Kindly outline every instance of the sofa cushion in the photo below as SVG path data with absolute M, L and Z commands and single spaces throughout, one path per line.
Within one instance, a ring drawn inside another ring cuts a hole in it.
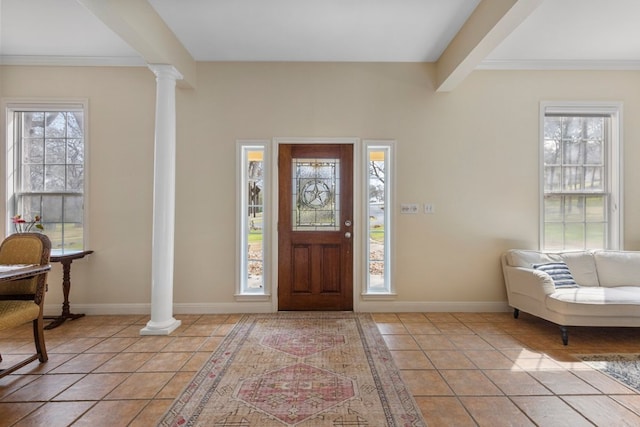
M 546 305 L 549 310 L 565 315 L 614 317 L 627 316 L 636 318 L 640 317 L 640 287 L 622 287 L 618 288 L 596 287 L 577 287 L 579 288 L 559 289 L 546 297 Z
M 613 251 L 601 250 L 594 252 L 594 257 L 601 286 L 611 287 L 626 286 L 640 286 L 640 252 L 622 251 Z
M 554 253 L 548 253 L 532 250 L 528 250 L 512 249 L 507 252 L 507 263 L 511 266 L 517 267 L 532 268 L 536 264 L 542 264 L 562 261 L 558 255 Z
M 573 251 L 553 253 L 530 250 L 512 249 L 507 252 L 506 260 L 509 266 L 531 268 L 537 264 L 543 264 L 555 262 L 565 262 L 569 268 L 576 282 L 581 286 L 599 286 L 598 276 L 592 251 Z
M 533 267 L 548 274 L 552 279 L 556 289 L 561 288 L 576 288 L 578 286 L 566 263 L 562 262 L 552 262 L 554 263 L 536 264 Z
M 597 271 L 593 253 L 590 251 L 571 251 L 558 254 L 562 260 L 567 264 L 576 282 L 581 286 L 599 286 L 598 272 Z

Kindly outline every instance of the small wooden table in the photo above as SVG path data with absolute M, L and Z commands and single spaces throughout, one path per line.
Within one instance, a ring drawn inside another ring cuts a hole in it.
M 62 312 L 60 316 L 46 317 L 48 319 L 55 319 L 43 329 L 49 330 L 58 327 L 68 319 L 73 320 L 85 316 L 85 313 L 77 314 L 70 313 L 69 295 L 71 286 L 70 271 L 71 273 L 71 264 L 74 260 L 83 258 L 88 255 L 94 252 L 91 250 L 84 250 L 82 251 L 76 251 L 59 254 L 53 254 L 49 257 L 51 262 L 61 262 L 63 269 L 63 284 L 62 282 L 64 299 L 62 307 Z

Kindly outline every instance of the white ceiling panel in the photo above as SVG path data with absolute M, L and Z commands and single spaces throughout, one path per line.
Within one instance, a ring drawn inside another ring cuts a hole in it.
M 431 62 L 437 59 L 480 1 L 478 0 L 232 0 L 150 0 L 151 4 L 197 61 L 392 61 Z
M 436 61 L 481 0 L 147 0 L 196 61 L 305 61 L 428 62 Z M 592 68 L 614 64 L 640 70 L 640 0 L 544 0 L 542 4 L 486 58 L 481 66 L 491 68 L 492 64 L 513 64 L 522 68 L 539 63 L 551 68 L 573 61 Z M 84 59 L 89 63 L 121 65 L 144 64 L 140 55 L 77 0 L 0 0 L 0 60 L 6 63 L 50 64 L 53 57 L 63 63 L 65 58 Z
M 546 0 L 505 40 L 487 57 L 488 60 L 511 61 L 589 61 L 593 62 L 622 61 L 640 61 L 640 0 Z
M 3 56 L 50 57 L 84 57 L 127 58 L 135 57 L 139 55 L 83 6 L 74 0 L 0 0 L 0 52 Z

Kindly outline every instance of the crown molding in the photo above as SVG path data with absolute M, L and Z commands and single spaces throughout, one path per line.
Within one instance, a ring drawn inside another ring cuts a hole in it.
M 518 60 L 514 61 L 510 60 L 484 60 L 475 68 L 478 70 L 586 70 L 640 70 L 640 60 Z
M 0 55 L 0 65 L 33 66 L 109 66 L 116 67 L 120 66 L 125 67 L 146 67 L 147 63 L 140 57 L 108 57 L 62 56 L 32 56 L 10 55 Z
M 635 71 L 640 70 L 640 60 L 560 60 L 484 60 L 474 69 L 479 70 L 578 70 L 605 71 L 610 70 L 627 71 Z M 32 56 L 12 55 L 0 55 L 0 65 L 29 66 L 89 66 L 104 67 L 146 67 L 149 65 L 140 57 L 100 57 L 78 56 L 56 56 L 36 55 Z

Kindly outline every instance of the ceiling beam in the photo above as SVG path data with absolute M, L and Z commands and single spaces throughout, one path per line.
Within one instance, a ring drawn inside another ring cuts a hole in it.
M 140 54 L 147 64 L 165 64 L 174 66 L 184 78 L 176 83 L 180 87 L 194 88 L 196 84 L 196 62 L 157 13 L 147 0 L 76 0 L 83 5 Z
M 447 92 L 452 90 L 459 84 L 516 28 L 545 0 L 481 0 L 477 7 L 445 50 L 436 63 L 436 86 L 438 92 Z

